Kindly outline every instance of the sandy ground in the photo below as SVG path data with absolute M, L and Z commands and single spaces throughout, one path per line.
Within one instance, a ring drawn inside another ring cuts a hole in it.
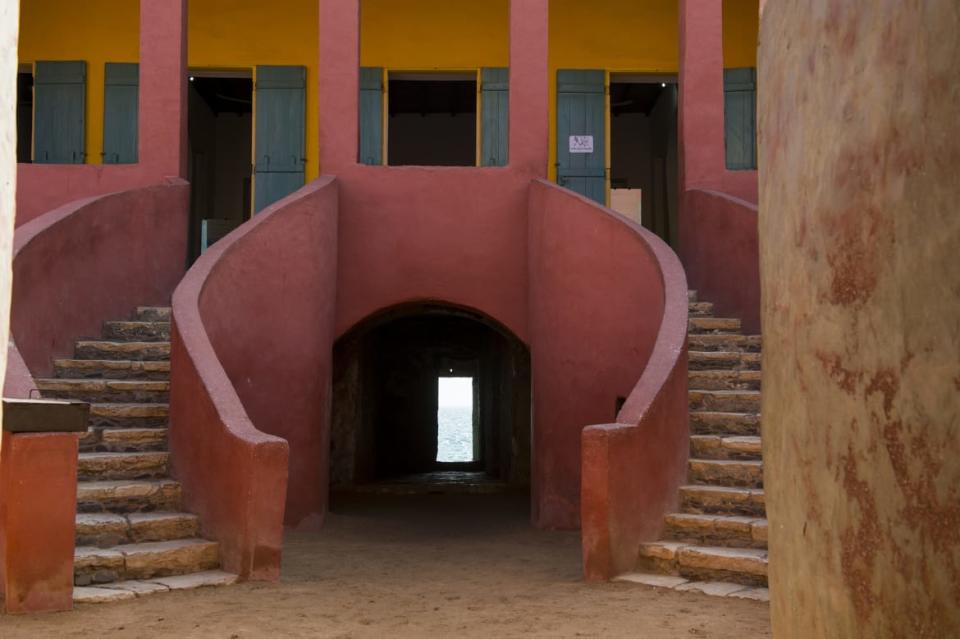
M 3 639 L 51 637 L 192 637 L 236 639 L 261 637 L 372 638 L 479 637 L 528 637 L 749 638 L 770 636 L 768 604 L 645 588 L 627 584 L 587 584 L 580 581 L 578 535 L 538 531 L 528 526 L 524 500 L 497 496 L 437 496 L 395 497 L 368 496 L 337 504 L 322 533 L 290 533 L 285 547 L 282 582 L 275 584 L 250 583 L 226 588 L 160 594 L 128 602 L 82 606 L 73 612 L 33 617 L 0 617 L 0 635 Z

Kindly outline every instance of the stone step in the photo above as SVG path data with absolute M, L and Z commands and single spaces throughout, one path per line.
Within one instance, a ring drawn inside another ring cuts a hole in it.
M 168 423 L 169 407 L 168 403 L 92 403 L 90 410 L 90 427 L 117 428 L 140 428 L 163 427 Z
M 675 542 L 655 542 L 641 545 L 637 566 L 640 571 L 674 575 L 697 581 L 723 581 L 753 586 L 767 587 L 767 551 L 762 549 L 717 547 L 693 545 Z
M 763 468 L 762 461 L 740 460 L 689 459 L 689 474 L 691 483 L 705 485 L 734 486 L 753 488 L 763 488 Z
M 82 379 L 89 378 L 116 379 L 165 380 L 169 380 L 170 366 L 170 361 L 108 360 L 61 359 L 53 361 L 56 376 L 60 378 Z
M 167 577 L 153 578 L 149 580 L 130 580 L 99 585 L 94 587 L 74 587 L 73 592 L 73 603 L 107 603 L 132 599 L 162 592 L 232 585 L 238 581 L 237 575 L 217 570 L 212 570 Z
M 712 315 L 714 308 L 713 303 L 707 302 L 690 302 L 688 306 L 689 317 L 704 317 Z
M 695 290 L 688 290 L 688 302 L 691 303 L 696 303 L 698 300 L 698 292 Z
M 655 588 L 661 588 L 689 592 L 698 592 L 706 595 L 769 602 L 769 590 L 766 588 L 726 582 L 708 581 L 693 581 L 677 576 L 652 573 L 633 572 L 617 576 L 612 580 L 616 582 L 638 584 Z
M 165 511 L 178 511 L 181 507 L 181 486 L 179 482 L 166 478 L 149 480 L 128 480 L 82 481 L 78 483 L 78 512 L 106 512 L 119 513 Z
M 133 318 L 135 321 L 170 322 L 171 314 L 171 307 L 139 306 L 136 310 Z
M 691 457 L 705 459 L 725 459 L 760 460 L 762 455 L 761 438 L 756 436 L 732 436 L 726 437 L 715 435 L 691 435 Z
M 687 485 L 680 488 L 681 511 L 688 513 L 703 513 L 724 514 L 765 517 L 764 489 L 703 485 Z
M 691 434 L 715 434 L 729 436 L 759 436 L 761 428 L 760 414 L 750 413 L 704 411 L 690 411 L 689 416 Z
M 696 317 L 691 317 L 688 321 L 688 331 L 692 334 L 696 333 L 700 334 L 719 333 L 738 333 L 741 329 L 741 321 L 736 318 Z
M 688 354 L 688 367 L 690 371 L 703 370 L 759 370 L 761 366 L 761 354 L 753 352 L 733 351 L 700 351 L 690 350 Z
M 667 540 L 710 546 L 749 548 L 767 548 L 767 520 L 748 516 L 730 515 L 682 513 L 673 513 L 666 516 L 666 529 L 664 535 Z
M 126 479 L 142 479 L 163 477 L 168 473 L 168 467 L 169 453 L 165 451 L 149 451 L 145 452 L 85 452 L 79 454 L 78 467 L 78 475 L 81 480 L 96 481 Z
M 109 340 L 133 342 L 170 342 L 170 323 L 154 321 L 125 321 L 108 321 L 103 323 L 102 337 Z
M 168 402 L 170 381 L 152 380 L 73 379 L 35 379 L 36 386 L 45 397 L 52 398 L 73 399 L 96 403 L 121 402 L 125 403 L 140 402 Z
M 749 336 L 729 333 L 709 333 L 697 334 L 688 334 L 688 350 L 693 351 L 732 351 L 761 352 L 761 336 L 753 335 Z
M 757 370 L 689 370 L 689 388 L 699 390 L 759 390 L 761 385 L 761 371 Z
M 167 441 L 167 428 L 90 428 L 80 439 L 80 450 L 84 452 L 126 452 L 149 451 L 162 451 L 166 449 Z
M 690 410 L 751 413 L 760 413 L 761 397 L 760 391 L 752 390 L 701 390 L 689 388 Z
M 76 517 L 76 545 L 81 546 L 89 546 L 106 547 L 124 544 L 192 538 L 199 535 L 199 521 L 195 515 L 180 512 L 120 513 L 78 513 Z
M 219 568 L 219 547 L 217 542 L 196 538 L 127 544 L 103 548 L 88 546 L 77 546 L 74 556 L 74 580 L 77 587 L 128 580 L 136 580 L 200 572 Z
M 75 343 L 75 358 L 80 359 L 105 360 L 134 360 L 145 361 L 170 360 L 170 342 L 144 341 L 126 342 L 122 341 L 100 340 L 82 340 Z

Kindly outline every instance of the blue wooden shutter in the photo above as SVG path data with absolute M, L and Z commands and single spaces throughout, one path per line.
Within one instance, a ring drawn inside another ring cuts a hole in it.
M 34 118 L 34 161 L 40 163 L 83 163 L 85 159 L 85 105 L 86 63 L 82 61 L 58 62 L 41 61 L 36 63 Z
M 106 63 L 105 70 L 103 141 L 103 164 L 136 163 L 138 158 L 138 94 L 139 72 L 138 63 Z
M 606 197 L 605 150 L 605 75 L 603 70 L 558 70 L 557 82 L 557 180 L 559 184 L 604 205 Z M 570 152 L 572 139 L 575 135 L 582 144 L 579 149 L 585 148 L 585 144 L 592 141 L 592 152 Z
M 731 170 L 747 170 L 756 169 L 756 95 L 755 68 L 740 68 L 724 70 L 726 167 Z
M 303 186 L 305 178 L 305 68 L 300 66 L 258 66 L 256 70 L 255 157 L 254 211 L 259 211 Z
M 483 68 L 481 72 L 481 166 L 506 166 L 508 161 L 509 85 L 509 70 L 505 68 Z
M 359 124 L 359 164 L 382 165 L 383 115 L 383 69 L 376 67 L 365 67 L 360 69 Z

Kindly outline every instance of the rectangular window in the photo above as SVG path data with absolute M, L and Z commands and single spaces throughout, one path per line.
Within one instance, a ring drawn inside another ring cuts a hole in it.
M 390 74 L 388 88 L 388 165 L 449 166 L 477 166 L 477 74 L 403 74 Z
M 17 163 L 30 163 L 32 159 L 33 102 L 34 80 L 32 71 L 20 71 L 17 76 Z
M 85 117 L 86 63 L 82 61 L 38 61 L 35 66 L 34 107 L 34 162 L 41 163 L 80 164 L 85 163 Z
M 466 463 L 475 461 L 474 428 L 474 377 L 439 377 L 438 382 L 438 402 L 437 425 L 438 431 L 437 462 L 446 463 Z
M 730 170 L 753 170 L 757 169 L 756 148 L 756 73 L 754 68 L 725 69 L 724 74 L 726 167 Z

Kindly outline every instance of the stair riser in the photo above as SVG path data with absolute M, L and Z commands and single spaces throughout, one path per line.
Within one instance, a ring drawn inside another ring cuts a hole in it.
M 163 322 L 105 322 L 102 334 L 105 340 L 128 341 L 165 342 L 170 341 L 170 324 Z
M 766 539 L 754 539 L 748 526 L 745 530 L 737 529 L 711 530 L 693 530 L 687 527 L 668 524 L 663 537 L 667 540 L 709 546 L 713 546 L 767 549 Z
M 75 348 L 75 358 L 90 360 L 124 360 L 147 361 L 157 361 L 170 360 L 170 344 L 165 342 L 130 344 L 103 342 L 78 342 Z
M 742 566 L 735 563 L 729 563 L 735 569 L 727 569 L 711 567 L 708 562 L 699 565 L 695 562 L 688 563 L 684 560 L 660 558 L 645 556 L 641 552 L 637 565 L 637 570 L 641 572 L 649 572 L 680 576 L 692 581 L 740 583 L 745 585 L 767 587 L 766 565 L 761 562 L 743 562 Z
M 169 322 L 171 317 L 171 309 L 167 307 L 139 307 L 134 314 L 134 321 L 157 322 Z
M 99 428 L 91 428 L 80 440 L 80 452 L 132 452 L 163 451 L 167 449 L 167 440 L 165 432 L 152 432 L 157 429 L 150 429 L 151 432 L 142 432 L 138 429 L 124 429 L 130 431 L 129 435 L 121 431 L 112 430 L 105 433 Z
M 735 371 L 722 375 L 708 375 L 691 371 L 688 384 L 689 389 L 694 390 L 760 390 L 761 384 L 761 380 L 752 375 L 740 375 Z
M 691 302 L 688 306 L 689 317 L 708 317 L 712 316 L 714 310 L 712 302 Z
M 106 512 L 123 513 L 171 511 L 178 511 L 181 507 L 182 497 L 179 485 L 175 485 L 142 495 L 94 496 L 86 497 L 78 495 L 78 512 L 91 513 L 102 513 Z
M 761 362 L 758 353 L 731 353 L 723 351 L 710 351 L 706 352 L 700 351 L 690 355 L 688 363 L 688 370 L 692 373 L 696 371 L 719 370 L 741 371 L 742 370 L 757 371 L 761 370 Z
M 141 466 L 121 468 L 114 468 L 99 470 L 86 470 L 82 469 L 78 470 L 78 479 L 81 481 L 102 481 L 128 479 L 132 480 L 137 479 L 154 479 L 166 477 L 169 472 L 166 463 L 160 465 L 150 466 L 145 465 Z
M 761 348 L 760 340 L 755 336 L 746 336 L 723 334 L 695 334 L 688 335 L 688 348 L 692 351 L 738 351 L 759 353 Z
M 693 460 L 690 463 L 690 477 L 691 483 L 703 485 L 712 485 L 755 488 L 763 488 L 763 480 L 762 465 L 740 465 L 700 464 Z
M 766 588 L 768 584 L 767 576 L 740 572 L 720 570 L 680 567 L 678 575 L 691 581 L 712 582 L 725 582 L 742 584 L 748 586 L 762 587 Z
M 744 450 L 721 445 L 715 445 L 711 442 L 703 442 L 692 437 L 691 441 L 690 454 L 691 458 L 704 459 L 729 460 L 753 460 L 760 461 L 762 458 L 762 451 Z
M 745 415 L 730 414 L 726 415 L 711 415 L 690 411 L 689 416 L 691 433 L 699 435 L 759 436 L 761 431 L 760 416 L 751 414 Z
M 704 317 L 694 317 L 689 320 L 688 325 L 688 332 L 691 334 L 739 334 L 741 328 L 738 320 L 724 318 Z
M 110 389 L 93 390 L 61 388 L 42 391 L 45 397 L 53 397 L 63 399 L 74 399 L 94 403 L 167 403 L 169 399 L 169 391 Z
M 199 526 L 196 518 L 185 518 L 174 523 L 165 523 L 161 525 L 139 525 L 133 526 L 128 523 L 93 526 L 77 526 L 76 535 L 76 545 L 104 547 L 135 543 L 174 540 L 195 537 L 199 534 Z
M 714 497 L 704 498 L 685 494 L 681 491 L 681 511 L 685 513 L 704 514 L 714 514 L 766 517 L 765 505 L 762 498 L 738 499 L 727 499 Z
M 759 413 L 761 404 L 759 395 L 743 395 L 739 394 L 725 395 L 718 395 L 703 393 L 698 393 L 695 389 L 691 389 L 690 396 L 690 411 L 697 411 L 748 413 Z
M 77 586 L 102 583 L 186 574 L 219 568 L 219 554 L 216 544 L 206 544 L 195 547 L 184 548 L 174 551 L 105 558 L 101 561 L 90 562 L 86 565 L 75 566 L 74 581 Z
M 67 379 L 99 379 L 128 380 L 132 379 L 158 381 L 169 381 L 170 375 L 168 362 L 146 362 L 155 366 L 145 367 L 141 365 L 129 366 L 125 364 L 121 365 L 86 365 L 56 364 L 54 368 L 56 377 Z

